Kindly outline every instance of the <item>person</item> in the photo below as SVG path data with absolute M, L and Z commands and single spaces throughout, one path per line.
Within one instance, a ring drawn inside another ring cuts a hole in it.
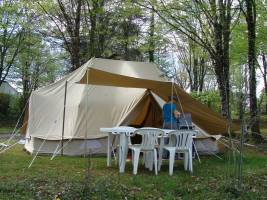
M 178 123 L 177 123 L 179 118 L 181 114 L 177 109 L 176 104 L 178 102 L 178 98 L 175 96 L 169 96 L 168 98 L 168 102 L 164 104 L 163 109 L 163 128 L 166 129 L 178 129 Z
M 179 128 L 178 124 L 181 113 L 177 110 L 176 103 L 178 102 L 178 98 L 175 96 L 169 96 L 168 98 L 168 102 L 166 102 L 163 106 L 163 129 L 177 129 Z M 165 159 L 166 159 L 170 156 L 169 155 L 168 151 L 164 149 L 162 154 L 162 158 Z M 164 144 L 168 144 L 169 142 L 169 138 L 164 138 Z

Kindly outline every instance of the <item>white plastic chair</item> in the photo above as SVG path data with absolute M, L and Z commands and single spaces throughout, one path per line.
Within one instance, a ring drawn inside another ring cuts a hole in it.
M 169 133 L 169 144 L 163 147 L 164 150 L 165 148 L 168 152 L 169 150 L 169 175 L 172 175 L 173 173 L 173 169 L 175 158 L 175 154 L 178 153 L 184 153 L 184 166 L 185 170 L 190 170 L 188 171 L 193 172 L 192 155 L 192 143 L 193 141 L 192 136 L 196 133 L 193 131 L 184 130 L 186 131 L 177 130 L 179 131 L 173 131 Z
M 154 160 L 155 175 L 156 173 L 156 176 L 158 172 L 157 167 L 157 153 L 158 141 L 158 137 L 163 135 L 165 133 L 161 130 L 156 128 L 142 128 L 135 131 L 134 134 L 138 134 L 142 136 L 142 140 L 141 144 L 135 144 L 128 147 L 132 150 L 133 172 L 133 174 L 136 176 L 138 167 L 140 152 L 143 152 L 144 154 L 145 159 L 149 159 L 147 158 L 148 153 L 153 153 L 153 157 L 155 158 L 150 160 Z M 151 171 L 153 167 L 153 162 L 152 162 L 150 163 L 149 164 Z

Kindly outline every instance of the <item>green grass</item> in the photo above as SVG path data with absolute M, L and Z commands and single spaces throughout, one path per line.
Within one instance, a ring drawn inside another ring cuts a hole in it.
M 5 133 L 4 134 L 8 133 L 12 133 L 12 132 L 14 128 L 15 127 L 0 127 L 0 134 L 1 134 Z
M 168 164 L 165 162 L 159 175 L 155 177 L 154 172 L 149 172 L 139 165 L 138 175 L 134 176 L 132 174 L 131 162 L 127 162 L 126 173 L 122 174 L 118 174 L 118 169 L 114 164 L 109 168 L 106 167 L 106 161 L 105 157 L 94 157 L 90 159 L 89 177 L 87 171 L 88 159 L 80 157 L 57 157 L 51 161 L 49 156 L 38 156 L 31 168 L 27 169 L 32 157 L 32 156 L 23 151 L 21 146 L 16 146 L 15 148 L 0 155 L 0 199 L 54 199 L 56 195 L 60 193 L 62 199 L 167 199 L 262 199 L 267 199 L 267 156 L 261 153 L 250 150 L 246 150 L 244 161 L 243 191 L 240 195 L 231 182 L 234 179 L 229 178 L 233 171 L 233 166 L 227 164 L 227 156 L 223 156 L 224 161 L 214 157 L 201 157 L 202 164 L 194 159 L 194 173 L 192 174 L 184 171 L 182 162 L 178 161 L 174 171 L 174 175 L 170 177 L 168 174 Z M 227 165 L 231 168 L 228 171 Z

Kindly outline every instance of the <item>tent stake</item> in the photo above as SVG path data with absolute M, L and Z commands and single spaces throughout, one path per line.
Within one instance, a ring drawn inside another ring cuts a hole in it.
M 63 142 L 64 136 L 65 121 L 65 116 L 66 102 L 67 87 L 67 80 L 65 83 L 65 87 L 64 100 L 63 115 L 62 131 L 61 144 L 61 156 L 63 156 L 63 150 L 64 140 Z

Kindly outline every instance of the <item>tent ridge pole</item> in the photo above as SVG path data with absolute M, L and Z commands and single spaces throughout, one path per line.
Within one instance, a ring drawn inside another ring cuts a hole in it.
M 67 86 L 67 80 L 65 83 L 64 101 L 63 114 L 62 128 L 61 143 L 61 156 L 63 156 L 63 152 L 64 140 L 63 142 L 64 136 L 65 122 L 65 117 L 66 103 Z

